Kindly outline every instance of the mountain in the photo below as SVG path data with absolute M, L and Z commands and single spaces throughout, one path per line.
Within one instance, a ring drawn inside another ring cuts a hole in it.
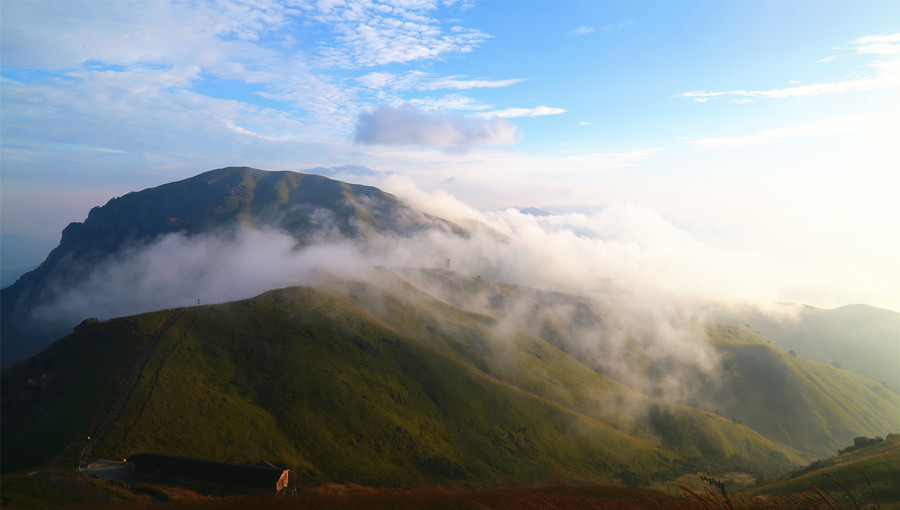
M 33 308 L 52 299 L 57 291 L 83 282 L 93 269 L 102 266 L 128 250 L 133 250 L 171 234 L 197 236 L 206 234 L 231 235 L 241 227 L 276 230 L 292 235 L 299 247 L 327 238 L 351 238 L 361 243 L 374 234 L 409 235 L 427 228 L 438 228 L 463 233 L 456 225 L 412 210 L 393 196 L 373 187 L 349 184 L 320 176 L 289 172 L 270 172 L 249 168 L 228 167 L 203 173 L 191 178 L 111 199 L 105 206 L 93 208 L 84 222 L 71 223 L 63 230 L 61 241 L 38 268 L 24 275 L 13 285 L 2 290 L 2 366 L 7 367 L 36 353 L 71 329 L 82 317 L 47 328 L 48 321 L 32 317 Z
M 480 483 L 549 482 L 555 478 L 586 480 L 626 473 L 646 477 L 699 469 L 751 471 L 759 475 L 778 473 L 801 460 L 792 449 L 775 444 L 750 429 L 706 412 L 650 399 L 595 372 L 543 340 L 523 332 L 496 332 L 497 318 L 454 308 L 410 286 L 394 274 L 381 270 L 372 281 L 328 279 L 321 286 L 278 290 L 241 302 L 151 313 L 85 326 L 33 358 L 3 373 L 3 471 L 33 466 L 58 457 L 71 464 L 110 407 L 141 352 L 166 325 L 122 410 L 95 448 L 96 456 L 116 458 L 144 451 L 248 463 L 265 460 L 294 467 L 308 482 L 339 481 L 366 484 L 417 484 L 467 480 Z M 385 312 L 376 318 L 359 309 L 357 299 L 372 304 L 377 296 Z M 659 424 L 649 425 L 639 417 L 645 412 L 655 411 Z M 662 442 L 656 427 L 666 427 Z
M 92 456 L 119 458 L 135 453 L 150 452 L 243 463 L 267 461 L 293 468 L 303 484 L 350 482 L 369 485 L 506 484 L 617 479 L 630 484 L 672 479 L 680 474 L 742 472 L 767 478 L 829 453 L 860 435 L 876 436 L 900 429 L 900 395 L 847 370 L 791 355 L 745 327 L 701 321 L 596 295 L 592 298 L 496 281 L 442 269 L 361 267 L 335 274 L 311 270 L 299 287 L 276 261 L 267 237 L 250 236 L 242 243 L 206 243 L 199 251 L 189 240 L 243 239 L 247 232 L 276 231 L 291 260 L 335 240 L 363 251 L 435 229 L 462 238 L 471 234 L 455 224 L 417 212 L 382 191 L 303 174 L 229 167 L 115 199 L 64 230 L 61 243 L 37 269 L 3 292 L 3 354 L 0 465 L 3 472 L 48 464 L 71 466 Z M 221 288 L 239 288 L 244 265 L 263 266 L 272 276 L 264 288 L 217 305 L 191 306 L 197 293 L 191 272 L 209 273 Z M 141 294 L 183 278 L 176 302 L 146 301 L 148 313 L 95 314 L 93 299 L 108 292 L 107 302 Z M 83 314 L 56 317 L 67 335 L 34 329 L 36 317 L 54 321 L 51 298 Z M 218 265 L 236 245 L 254 256 Z M 164 246 L 154 260 L 133 256 Z M 171 271 L 185 259 L 192 260 L 185 271 Z M 80 293 L 63 293 L 58 289 L 80 286 Z M 420 237 L 404 249 L 421 250 Z M 121 271 L 125 259 L 136 272 Z
M 718 314 L 716 320 L 733 324 L 740 324 L 768 340 L 780 349 L 793 352 L 797 357 L 837 366 L 883 384 L 894 391 L 900 394 L 900 313 L 865 305 L 851 305 L 829 310 L 793 304 L 782 304 L 778 309 L 767 312 L 756 310 L 729 311 Z
M 833 421 L 839 410 L 826 407 L 806 416 L 808 396 L 818 390 L 814 380 L 795 379 L 796 391 L 783 394 L 778 409 L 765 400 L 743 402 L 777 430 L 789 429 L 788 441 L 778 441 L 728 416 L 647 396 L 594 369 L 567 352 L 561 310 L 532 300 L 531 295 L 559 302 L 581 298 L 492 282 L 441 270 L 378 270 L 363 278 L 322 277 L 313 287 L 286 288 L 238 302 L 149 313 L 86 325 L 33 358 L 3 373 L 3 471 L 27 468 L 50 461 L 71 466 L 105 417 L 146 348 L 152 346 L 132 390 L 92 451 L 95 456 L 117 458 L 144 451 L 245 463 L 268 461 L 293 467 L 306 485 L 330 481 L 377 485 L 448 483 L 507 484 L 620 478 L 630 482 L 672 478 L 682 473 L 743 471 L 768 478 L 815 457 L 823 442 L 845 444 L 849 438 L 818 423 Z M 900 427 L 900 397 L 874 383 L 862 384 L 845 371 L 833 370 L 832 384 L 841 389 L 840 404 L 852 418 L 850 435 L 876 435 Z M 470 297 L 491 296 L 496 307 L 532 301 L 543 312 L 539 321 L 531 311 L 517 317 L 499 314 L 484 306 L 476 313 L 436 297 L 465 289 Z M 753 376 L 764 367 L 735 362 L 732 386 L 750 385 L 752 394 L 765 394 L 771 382 Z M 760 344 L 732 338 L 734 328 L 709 325 L 709 342 L 718 348 Z M 806 432 L 817 442 L 801 440 Z

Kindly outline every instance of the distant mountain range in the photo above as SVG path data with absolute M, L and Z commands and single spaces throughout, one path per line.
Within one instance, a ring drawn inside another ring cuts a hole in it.
M 35 342 L 27 313 L 60 286 L 85 280 L 91 270 L 165 235 L 226 235 L 243 227 L 285 231 L 299 249 L 334 237 L 364 245 L 383 236 L 408 236 L 434 229 L 464 238 L 468 231 L 450 222 L 414 211 L 389 194 L 316 176 L 240 168 L 227 168 L 118 198 L 92 211 L 85 222 L 67 226 L 60 244 L 40 267 L 3 292 L 3 358 L 2 389 L 2 472 L 45 464 L 74 465 L 85 455 L 114 458 L 149 452 L 251 464 L 267 461 L 292 468 L 304 485 L 331 481 L 378 485 L 453 483 L 499 484 L 620 479 L 628 484 L 670 479 L 685 473 L 745 472 L 768 478 L 830 453 L 860 437 L 900 430 L 900 396 L 881 383 L 831 365 L 793 355 L 768 342 L 760 319 L 731 324 L 669 318 L 650 328 L 640 312 L 580 296 L 493 281 L 444 269 L 372 268 L 349 275 L 317 274 L 305 285 L 270 290 L 255 297 L 219 304 L 175 307 L 107 320 L 86 321 L 56 343 L 50 332 Z M 668 347 L 658 338 L 667 334 L 681 341 Z

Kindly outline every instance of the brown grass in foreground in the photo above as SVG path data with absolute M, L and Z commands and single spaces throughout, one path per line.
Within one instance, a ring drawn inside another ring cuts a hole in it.
M 160 507 L 159 503 L 129 504 L 128 508 L 203 509 L 226 510 L 256 508 L 276 510 L 285 509 L 397 510 L 410 509 L 533 509 L 537 510 L 594 509 L 628 510 L 693 508 L 707 510 L 854 510 L 892 508 L 877 505 L 859 506 L 851 496 L 850 503 L 843 503 L 823 489 L 813 486 L 809 494 L 747 499 L 729 494 L 722 484 L 710 478 L 706 489 L 698 491 L 682 486 L 676 492 L 666 493 L 654 490 L 615 485 L 601 486 L 569 486 L 562 483 L 547 487 L 479 489 L 457 489 L 442 487 L 420 488 L 375 488 L 350 485 L 329 485 L 312 489 L 306 489 L 294 495 L 270 496 L 237 496 L 175 501 L 170 501 Z M 98 508 L 123 508 L 120 504 Z

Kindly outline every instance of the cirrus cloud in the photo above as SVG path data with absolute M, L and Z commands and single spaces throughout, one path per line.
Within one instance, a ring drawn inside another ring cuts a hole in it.
M 532 117 L 554 115 L 562 114 L 568 112 L 565 109 L 543 106 L 539 106 L 535 108 L 510 108 L 482 113 L 477 116 L 485 118 L 505 118 L 528 117 Z

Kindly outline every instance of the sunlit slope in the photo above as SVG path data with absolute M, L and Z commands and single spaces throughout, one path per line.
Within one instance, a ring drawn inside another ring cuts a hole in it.
M 722 377 L 709 383 L 704 393 L 710 397 L 707 404 L 717 406 L 723 416 L 742 422 L 770 438 L 817 456 L 827 455 L 852 441 L 853 437 L 883 435 L 900 428 L 900 396 L 880 384 L 851 372 L 794 356 L 779 350 L 751 333 L 732 326 L 709 326 L 708 331 L 721 356 Z
M 267 460 L 305 469 L 309 478 L 340 480 L 374 484 L 419 483 L 438 480 L 471 479 L 486 482 L 513 480 L 551 480 L 553 476 L 575 479 L 615 474 L 623 465 L 641 473 L 655 470 L 659 462 L 657 448 L 651 441 L 635 439 L 587 417 L 490 378 L 377 323 L 330 296 L 308 289 L 290 289 L 268 293 L 254 300 L 189 310 L 175 323 L 154 352 L 124 412 L 96 450 L 96 455 L 117 457 L 140 450 L 241 462 Z M 18 442 L 40 441 L 28 428 L 15 435 Z M 117 342 L 135 341 L 139 336 L 122 335 Z
M 881 509 L 888 503 L 892 509 L 900 502 L 900 434 L 893 433 L 887 436 L 885 441 L 817 461 L 801 469 L 764 484 L 741 491 L 744 497 L 758 496 L 784 498 L 787 494 L 799 497 L 807 496 L 815 500 L 821 500 L 821 496 L 815 493 L 812 484 L 831 497 L 833 502 L 841 508 L 854 508 L 853 502 L 859 505 L 873 505 L 877 503 Z
M 683 452 L 656 437 L 653 428 L 630 420 L 604 422 L 605 391 L 627 399 L 630 391 L 585 369 L 553 347 L 532 338 L 522 345 L 545 359 L 532 365 L 510 357 L 511 367 L 495 373 L 480 370 L 478 353 L 469 361 L 465 346 L 438 348 L 432 339 L 418 340 L 367 315 L 348 302 L 316 289 L 298 288 L 275 291 L 241 302 L 188 309 L 172 324 L 154 350 L 124 410 L 93 453 L 113 458 L 144 451 L 253 463 L 266 460 L 294 467 L 310 482 L 334 480 L 371 484 L 426 483 L 466 480 L 489 483 L 598 479 L 627 471 L 644 476 L 682 471 L 700 464 L 773 474 L 790 466 L 790 451 L 774 444 L 750 430 L 697 410 L 671 408 L 690 417 L 677 434 L 713 438 L 702 456 L 682 463 Z M 171 311 L 105 322 L 69 337 L 17 368 L 19 378 L 36 373 L 65 373 L 68 382 L 32 401 L 4 430 L 4 471 L 45 461 L 69 444 L 61 461 L 72 463 L 116 391 L 102 388 L 128 369 L 129 358 L 110 365 L 106 352 L 132 353 L 125 346 L 142 345 Z M 4 373 L 4 399 L 21 389 L 21 382 Z M 69 366 L 62 350 L 80 347 L 77 367 Z M 459 311 L 457 334 L 470 328 L 469 315 Z M 427 317 L 404 316 L 411 329 L 430 322 Z M 33 452 L 30 445 L 42 442 L 49 428 L 57 439 Z M 80 371 L 99 381 L 88 388 L 77 382 Z M 780 462 L 772 462 L 769 453 L 778 452 Z M 537 382 L 548 374 L 556 374 L 542 385 Z M 56 408 L 65 404 L 69 420 Z M 589 377 L 579 384 L 578 372 Z M 601 404 L 591 403 L 595 391 Z M 743 450 L 748 458 L 733 457 Z
M 365 281 L 329 281 L 322 287 L 344 298 L 386 323 L 466 363 L 470 363 L 491 376 L 534 394 L 595 418 L 631 435 L 651 439 L 662 444 L 670 461 L 668 473 L 696 470 L 747 470 L 760 474 L 779 465 L 786 465 L 798 458 L 782 448 L 776 448 L 758 433 L 736 423 L 699 409 L 667 403 L 643 395 L 588 367 L 552 343 L 516 327 L 528 322 L 524 327 L 542 331 L 555 340 L 565 342 L 568 337 L 560 317 L 552 310 L 509 287 L 444 271 L 425 271 L 451 286 L 439 289 L 418 278 L 423 272 L 398 271 L 405 276 L 418 275 L 412 279 L 436 295 L 441 295 L 460 304 L 463 299 L 487 300 L 495 303 L 481 308 L 489 313 L 501 306 L 500 302 L 520 308 L 520 315 L 505 314 L 500 317 L 461 310 L 408 283 L 392 271 L 383 270 Z
M 739 325 L 755 332 L 784 351 L 793 351 L 800 357 L 829 364 L 836 363 L 843 368 L 878 382 L 883 382 L 896 392 L 900 393 L 900 313 L 865 305 L 850 305 L 828 310 L 793 304 L 784 304 L 765 313 L 758 310 L 722 311 L 718 321 Z
M 719 413 L 723 420 L 740 422 L 771 439 L 791 446 L 811 459 L 832 453 L 859 435 L 882 435 L 900 428 L 900 398 L 882 385 L 851 372 L 789 355 L 746 330 L 731 326 L 709 324 L 697 332 L 705 334 L 718 356 L 717 367 L 707 373 L 699 373 L 685 381 L 692 386 L 684 403 Z M 608 389 L 624 387 L 609 378 L 637 375 L 649 380 L 665 370 L 647 352 L 652 346 L 645 346 L 611 324 L 603 315 L 604 304 L 561 293 L 500 284 L 441 270 L 402 270 L 397 273 L 431 294 L 468 310 L 477 310 L 506 319 L 491 328 L 496 331 L 510 331 L 518 327 L 555 346 L 580 362 L 578 366 L 607 374 L 602 380 Z M 421 308 L 427 299 L 415 298 L 405 305 L 411 309 Z M 606 362 L 611 356 L 616 356 L 615 371 Z

